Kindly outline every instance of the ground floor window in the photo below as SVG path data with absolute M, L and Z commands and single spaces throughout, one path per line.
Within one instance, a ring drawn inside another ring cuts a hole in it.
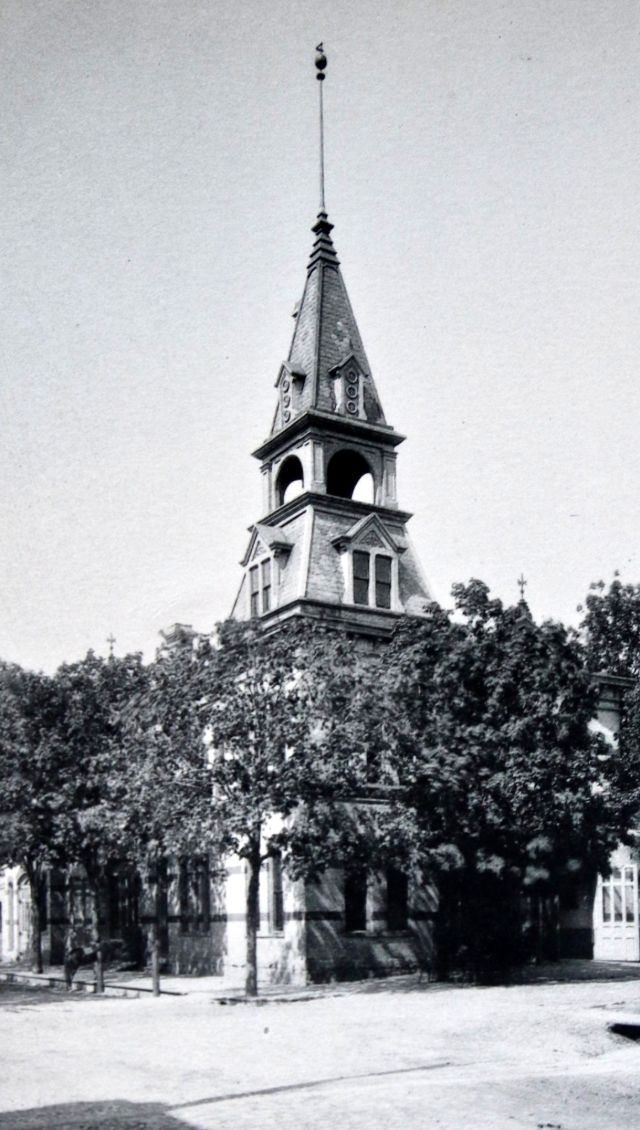
M 366 905 L 367 893 L 367 879 L 365 870 L 347 870 L 344 881 L 345 919 L 345 931 L 349 933 L 366 931 L 367 927 Z
M 602 900 L 602 922 L 635 922 L 635 902 L 634 866 L 627 866 L 622 868 L 614 868 L 608 878 L 602 880 L 601 894 Z
M 274 933 L 281 933 L 284 928 L 284 904 L 283 897 L 282 864 L 281 857 L 279 853 L 270 857 L 268 861 L 268 904 L 269 932 Z
M 179 881 L 179 889 L 181 928 L 182 933 L 199 933 L 208 931 L 210 924 L 210 885 L 209 864 L 207 856 L 185 858 L 180 862 Z
M 390 931 L 405 931 L 408 927 L 408 880 L 406 874 L 397 869 L 392 868 L 387 871 L 386 879 L 387 889 L 386 908 L 387 926 Z

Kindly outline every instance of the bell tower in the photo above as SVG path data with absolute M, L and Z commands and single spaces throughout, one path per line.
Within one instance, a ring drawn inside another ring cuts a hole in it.
M 419 614 L 432 597 L 405 529 L 411 515 L 398 507 L 396 480 L 397 448 L 404 438 L 387 423 L 341 273 L 324 198 L 323 84 L 326 58 L 320 46 L 315 60 L 320 96 L 320 210 L 312 230 L 314 238 L 288 359 L 282 363 L 276 380 L 277 400 L 270 434 L 253 454 L 260 464 L 263 487 L 262 517 L 252 528 L 242 566 L 245 573 L 231 614 L 238 619 L 259 617 L 267 626 L 300 613 L 341 625 L 360 634 L 383 637 L 391 632 L 395 619 L 404 613 Z

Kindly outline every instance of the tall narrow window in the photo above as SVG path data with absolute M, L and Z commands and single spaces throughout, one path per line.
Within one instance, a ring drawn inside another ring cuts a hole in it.
M 633 867 L 624 867 L 625 885 L 625 918 L 626 922 L 634 922 L 636 913 L 634 883 L 634 871 Z
M 366 897 L 367 893 L 366 872 L 359 869 L 345 872 L 344 888 L 345 908 L 345 932 L 365 932 L 367 927 L 366 910 Z
M 375 558 L 375 602 L 377 607 L 387 609 L 391 608 L 391 573 L 392 561 L 390 557 L 385 556 L 378 554 Z
M 354 551 L 353 556 L 353 595 L 354 603 L 362 605 L 369 605 L 369 599 L 370 554 L 366 552 Z
M 269 611 L 271 606 L 271 560 L 268 559 L 262 562 L 261 569 L 262 597 L 262 609 L 263 613 Z
M 254 566 L 249 570 L 250 586 L 250 614 L 252 618 L 259 616 L 259 571 L 258 566 Z
M 183 858 L 180 862 L 178 887 L 179 891 L 180 923 L 180 933 L 208 932 L 210 925 L 210 885 L 208 856 Z
M 281 856 L 278 854 L 271 857 L 269 861 L 269 929 L 271 933 L 278 933 L 284 930 L 284 911 Z
M 189 861 L 183 858 L 179 863 L 178 891 L 179 895 L 180 931 L 183 934 L 188 934 L 191 927 L 189 877 Z
M 195 861 L 194 890 L 196 929 L 203 932 L 208 931 L 210 926 L 210 886 L 209 865 L 208 856 L 201 856 Z
M 387 926 L 390 931 L 402 931 L 408 928 L 408 883 L 407 876 L 402 872 L 392 867 L 387 873 Z

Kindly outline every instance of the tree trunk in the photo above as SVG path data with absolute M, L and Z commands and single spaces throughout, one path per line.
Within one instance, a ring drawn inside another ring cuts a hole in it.
M 247 857 L 248 875 L 246 898 L 246 972 L 245 991 L 247 996 L 254 997 L 258 995 L 257 957 L 257 937 L 260 919 L 259 894 L 260 868 L 260 858 L 259 849 L 253 849 Z
M 102 891 L 100 882 L 96 879 L 91 879 L 91 891 L 92 895 L 91 906 L 92 939 L 95 952 L 94 968 L 95 982 L 95 992 L 101 995 L 104 991 L 104 958 L 101 931 L 101 923 L 100 904 Z
M 159 949 L 158 924 L 157 919 L 152 923 L 150 932 L 151 966 L 152 985 L 153 995 L 157 997 L 160 995 L 160 964 Z
M 37 973 L 43 973 L 41 925 L 41 907 L 43 878 L 39 868 L 25 867 L 30 889 L 30 929 L 29 948 L 30 960 L 33 971 Z
M 158 865 L 150 864 L 147 869 L 147 880 L 149 888 L 149 900 L 152 913 L 150 927 L 148 933 L 153 996 L 160 996 L 160 955 L 159 932 L 160 898 L 160 887 Z

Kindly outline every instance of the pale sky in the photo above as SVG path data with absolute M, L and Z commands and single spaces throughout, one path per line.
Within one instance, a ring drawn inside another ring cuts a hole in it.
M 508 603 L 518 598 L 516 579 L 524 569 L 533 614 L 573 621 L 590 582 L 620 569 L 625 580 L 640 581 L 640 311 L 640 6 L 637 0 L 355 0 L 239 0 L 3 0 L 0 10 L 2 287 L 0 421 L 0 657 L 47 670 L 117 636 L 116 651 L 155 648 L 158 630 L 179 619 L 207 631 L 232 608 L 249 525 L 262 517 L 259 469 L 249 452 L 267 435 L 275 402 L 274 380 L 290 343 L 293 305 L 301 295 L 318 199 L 316 43 L 323 39 L 330 63 L 325 88 L 327 200 L 337 252 L 388 421 L 408 437 L 399 454 L 399 501 L 415 515 L 409 528 L 436 597 L 447 605 L 452 582 L 479 576 Z

